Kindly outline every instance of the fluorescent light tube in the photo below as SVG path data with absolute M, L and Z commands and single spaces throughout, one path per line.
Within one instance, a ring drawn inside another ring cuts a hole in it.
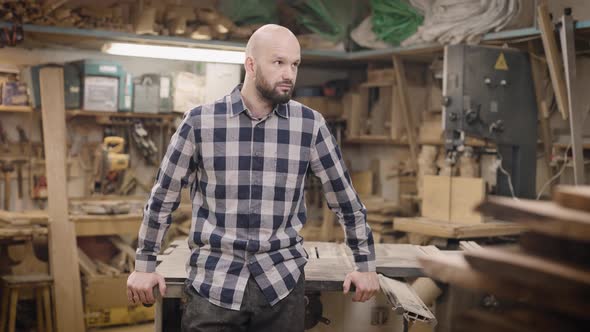
M 241 51 L 234 51 L 194 48 L 168 46 L 150 45 L 127 43 L 110 42 L 103 45 L 102 50 L 105 53 L 117 55 L 142 57 L 168 59 L 179 60 L 205 62 L 224 63 L 243 64 L 245 59 L 245 52 Z

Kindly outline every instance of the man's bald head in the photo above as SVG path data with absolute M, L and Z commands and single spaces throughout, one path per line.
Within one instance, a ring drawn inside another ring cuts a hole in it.
M 263 26 L 254 32 L 248 42 L 246 49 L 246 57 L 244 65 L 246 72 L 244 84 L 247 92 L 251 87 L 255 87 L 258 95 L 262 98 L 274 104 L 287 102 L 291 97 L 296 80 L 298 68 L 301 61 L 299 42 L 293 33 L 289 30 L 281 26 L 273 24 L 269 24 Z
M 296 45 L 296 49 L 300 49 L 299 43 L 295 35 L 288 29 L 282 26 L 274 24 L 268 24 L 261 27 L 254 32 L 247 43 L 246 50 L 246 57 L 251 57 L 256 59 L 261 52 L 266 52 L 271 45 L 275 45 L 278 43 L 292 46 Z

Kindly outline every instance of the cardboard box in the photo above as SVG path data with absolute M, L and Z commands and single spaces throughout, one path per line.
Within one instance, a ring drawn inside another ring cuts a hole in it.
M 367 82 L 387 82 L 394 81 L 395 79 L 395 72 L 393 68 L 386 68 L 384 69 L 371 69 L 367 70 Z
M 308 97 L 297 97 L 297 101 L 306 106 L 322 114 L 326 118 L 338 118 L 342 117 L 343 113 L 343 108 L 342 99 L 337 97 L 310 96 Z
M 104 275 L 92 277 L 86 277 L 84 280 L 84 293 L 85 307 L 92 310 L 107 309 L 117 307 L 126 307 L 128 304 L 126 289 L 126 285 L 129 274 L 124 273 L 118 276 L 110 276 Z
M 154 306 L 150 307 L 145 307 L 141 305 L 137 306 L 128 306 L 104 309 L 92 310 L 87 309 L 85 312 L 86 327 L 99 327 L 128 324 L 136 324 L 142 322 L 154 321 L 155 315 L 155 310 Z
M 422 216 L 429 218 L 433 221 L 462 224 L 476 224 L 484 222 L 484 218 L 480 213 L 474 212 L 474 208 L 485 199 L 485 183 L 483 179 L 479 178 L 456 177 L 425 175 L 423 182 Z

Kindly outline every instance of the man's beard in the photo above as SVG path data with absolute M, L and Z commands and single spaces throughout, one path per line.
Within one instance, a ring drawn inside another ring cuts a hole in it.
M 261 96 L 274 104 L 283 104 L 288 102 L 291 98 L 292 93 L 293 89 L 293 82 L 289 81 L 283 81 L 279 82 L 273 87 L 269 84 L 267 80 L 261 75 L 257 75 L 255 79 L 255 85 L 257 89 Z M 291 89 L 287 92 L 283 93 L 278 92 L 274 89 L 281 84 L 287 84 L 291 85 Z

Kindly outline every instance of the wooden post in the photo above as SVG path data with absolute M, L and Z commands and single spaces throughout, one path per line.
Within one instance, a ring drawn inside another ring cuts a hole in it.
M 417 173 L 418 167 L 417 163 L 418 153 L 418 149 L 416 137 L 416 130 L 407 90 L 407 85 L 404 67 L 402 59 L 398 55 L 394 55 L 393 58 L 394 69 L 396 77 L 396 85 L 399 97 L 400 98 L 399 103 L 401 110 L 403 120 L 405 125 L 410 151 L 410 160 L 412 169 Z
M 585 175 L 583 149 L 583 126 L 584 120 L 583 115 L 584 111 L 581 106 L 578 97 L 580 90 L 580 86 L 576 79 L 576 60 L 574 30 L 574 23 L 571 15 L 563 15 L 561 20 L 562 24 L 561 37 L 562 54 L 564 64 L 568 106 L 573 160 L 574 184 L 579 185 L 585 184 Z
M 559 110 L 564 120 L 568 118 L 568 112 L 567 99 L 564 79 L 564 75 L 559 56 L 552 22 L 551 21 L 546 4 L 542 4 L 537 7 L 538 22 L 548 66 L 552 84 Z
M 551 178 L 554 174 L 554 170 L 551 166 L 552 138 L 550 124 L 544 109 L 546 105 L 543 95 L 543 86 L 541 77 L 542 65 L 539 60 L 530 55 L 532 77 L 533 81 L 538 113 L 538 117 L 541 125 L 541 136 L 544 148 L 544 157 L 545 163 Z M 534 54 L 534 47 L 533 42 L 528 42 L 529 54 Z
M 49 231 L 49 246 L 50 268 L 54 281 L 56 325 L 58 331 L 85 331 L 82 302 L 80 278 L 75 229 L 74 224 L 69 221 L 66 176 L 66 135 L 63 68 L 50 68 L 40 69 L 40 84 L 41 100 L 43 107 L 42 112 L 43 134 L 47 176 Z

